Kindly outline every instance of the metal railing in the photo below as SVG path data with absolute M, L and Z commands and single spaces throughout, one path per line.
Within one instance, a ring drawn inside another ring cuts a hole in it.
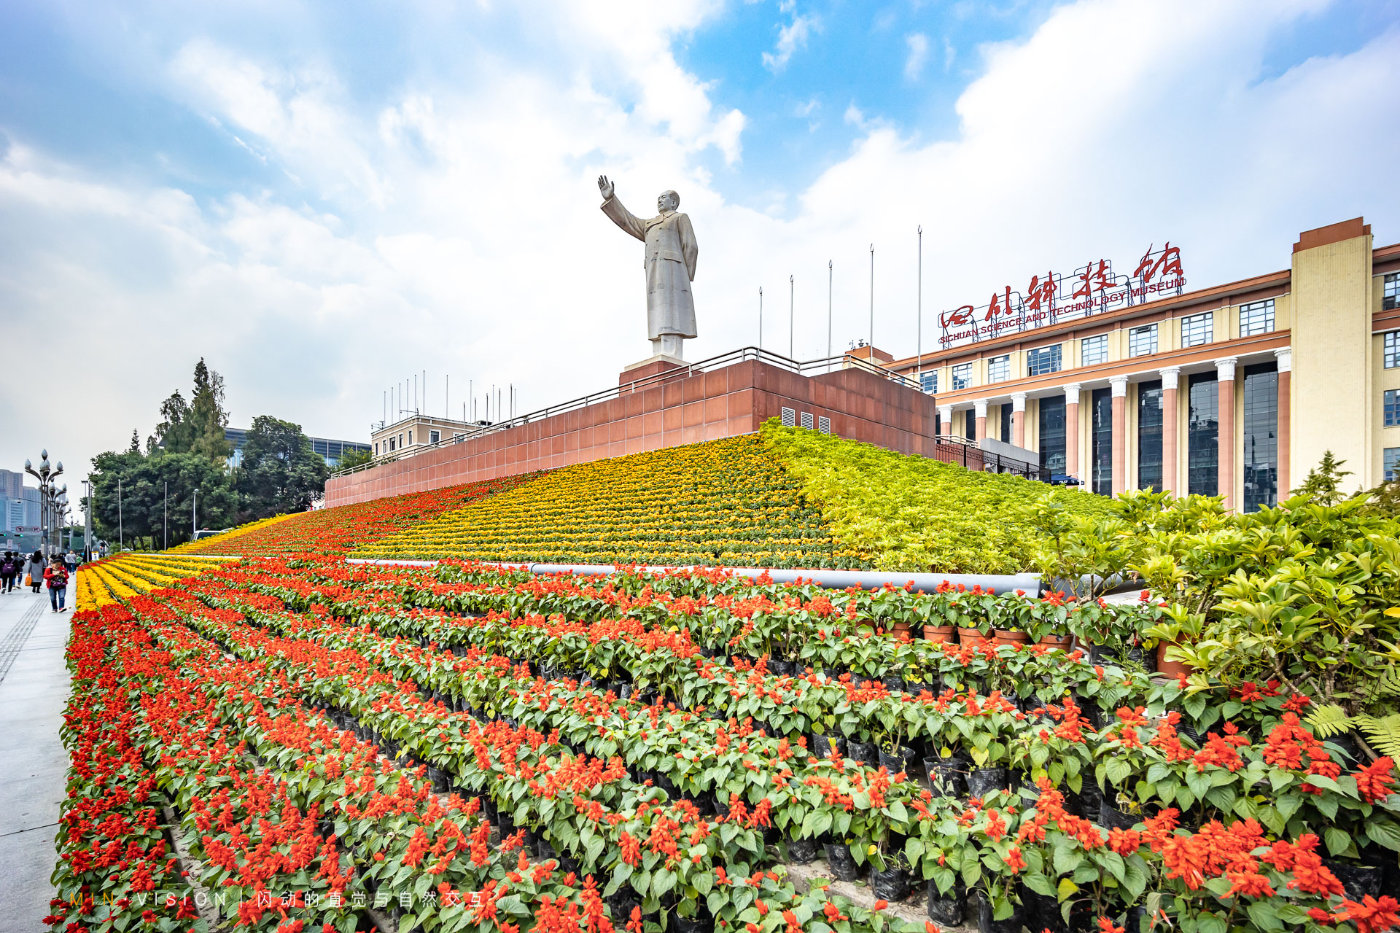
M 672 369 L 503 421 L 468 426 L 465 430 L 435 444 L 421 443 L 394 453 L 381 455 L 366 463 L 334 472 L 328 478 L 350 475 L 428 451 L 478 438 L 635 393 L 675 379 L 717 370 L 744 362 L 757 361 L 805 376 L 818 375 L 848 369 L 858 369 L 915 391 L 921 391 L 917 381 L 869 361 L 849 354 L 802 362 L 756 347 L 750 346 Z

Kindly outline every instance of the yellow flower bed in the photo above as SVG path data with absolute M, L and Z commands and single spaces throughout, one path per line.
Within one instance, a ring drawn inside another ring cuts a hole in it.
M 510 561 L 821 567 L 859 565 L 858 554 L 838 548 L 818 511 L 805 503 L 796 483 L 757 437 L 745 436 L 569 466 L 356 550 L 355 556 L 401 558 L 453 558 Z
M 230 561 L 219 558 L 178 556 L 167 554 L 147 554 L 128 553 L 79 566 L 76 576 L 76 609 L 80 611 L 97 608 L 108 603 L 121 602 L 154 589 L 171 585 L 178 581 L 210 570 Z
M 223 533 L 184 543 L 164 552 L 168 554 L 180 554 L 194 551 L 205 552 L 216 549 L 221 544 L 227 543 L 257 530 L 279 523 L 302 513 L 286 513 L 240 525 Z

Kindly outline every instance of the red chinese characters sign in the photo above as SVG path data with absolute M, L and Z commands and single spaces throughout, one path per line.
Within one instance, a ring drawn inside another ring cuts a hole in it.
M 1108 259 L 1093 260 L 1067 277 L 1048 269 L 1044 276 L 1033 274 L 1023 294 L 1007 285 L 992 294 L 989 302 L 983 306 L 965 305 L 940 315 L 939 323 L 944 333 L 939 342 L 945 347 L 966 341 L 984 339 L 1008 332 L 1022 331 L 1147 301 L 1174 292 L 1179 294 L 1185 285 L 1180 249 L 1168 242 L 1158 251 L 1149 246 L 1131 276 L 1115 275 Z

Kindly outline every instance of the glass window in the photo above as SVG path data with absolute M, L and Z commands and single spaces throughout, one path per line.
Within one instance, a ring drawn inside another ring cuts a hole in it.
M 920 376 L 922 390 L 926 393 L 935 394 L 938 392 L 938 370 L 922 372 Z
M 1241 305 L 1239 309 L 1239 332 L 1242 337 L 1272 332 L 1274 328 L 1274 299 L 1267 300 Z
M 1205 312 L 1198 314 L 1181 318 L 1181 347 L 1192 347 L 1201 345 L 1211 342 L 1213 327 L 1213 312 Z
M 1394 331 L 1384 334 L 1384 368 L 1395 368 L 1400 367 L 1400 331 Z
M 411 446 L 413 443 L 413 431 L 409 429 L 408 434 L 408 442 Z
M 1093 390 L 1091 398 L 1091 489 L 1094 493 L 1107 496 L 1112 495 L 1113 435 L 1112 400 L 1110 387 Z
M 1061 345 L 1057 344 L 1049 346 L 1033 349 L 1027 352 L 1028 373 L 1032 376 L 1056 372 L 1061 369 Z
M 1129 357 L 1137 357 L 1152 354 L 1157 351 L 1157 324 L 1151 324 L 1132 328 L 1129 332 Z
M 952 390 L 957 391 L 970 387 L 971 381 L 971 375 L 972 363 L 965 363 L 953 367 L 951 372 L 952 376 Z
M 1400 390 L 1388 390 L 1384 393 L 1383 402 L 1384 427 L 1400 426 Z
M 1400 447 L 1394 448 L 1385 448 L 1383 452 L 1383 473 L 1384 481 L 1389 482 L 1400 479 Z
M 1004 381 L 1009 377 L 1009 364 L 1010 356 L 1007 354 L 989 359 L 988 364 L 988 382 L 992 383 Z
M 438 444 L 440 441 L 440 432 L 437 430 L 430 430 L 429 444 Z
M 1162 435 L 1164 419 L 1162 385 L 1160 380 L 1137 384 L 1137 488 L 1161 490 L 1163 478 L 1163 458 Z
M 1107 362 L 1107 335 L 1098 335 L 1092 337 L 1084 338 L 1081 342 L 1081 366 L 1089 366 Z
M 1213 496 L 1218 494 L 1218 382 L 1215 373 L 1204 373 L 1189 377 L 1188 450 L 1188 493 Z
M 1400 273 L 1392 273 L 1385 275 L 1383 281 L 1383 309 L 1388 310 L 1400 308 Z
M 1244 367 L 1243 404 L 1243 459 L 1244 511 L 1248 512 L 1275 505 L 1277 501 L 1277 441 L 1278 418 L 1277 404 L 1278 390 L 1277 364 L 1273 362 Z
M 964 412 L 964 429 L 963 436 L 970 440 L 976 440 L 976 415 L 974 409 L 969 409 Z
M 1012 441 L 1012 407 L 1010 403 L 999 405 L 1000 415 L 1000 428 L 999 439 L 1004 442 L 1009 443 Z
M 1063 394 L 1038 399 L 1039 465 L 1053 474 L 1064 474 L 1066 466 L 1066 408 Z

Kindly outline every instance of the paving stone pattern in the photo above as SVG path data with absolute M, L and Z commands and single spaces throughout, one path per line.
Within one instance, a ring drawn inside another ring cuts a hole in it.
M 47 594 L 18 589 L 0 596 L 0 735 L 0 871 L 0 931 L 37 931 L 47 929 L 41 924 L 53 895 L 50 879 L 56 860 L 54 841 L 69 759 L 58 737 L 70 681 L 63 661 L 73 612 L 52 613 Z M 70 590 L 67 603 L 71 606 L 75 594 Z

